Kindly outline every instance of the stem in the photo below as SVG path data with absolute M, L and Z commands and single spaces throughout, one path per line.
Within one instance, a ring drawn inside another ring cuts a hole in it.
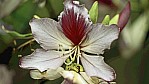
M 32 39 L 20 45 L 17 49 L 19 49 L 23 47 L 32 42 L 36 40 L 34 39 Z
M 39 80 L 37 80 L 35 84 L 39 84 Z

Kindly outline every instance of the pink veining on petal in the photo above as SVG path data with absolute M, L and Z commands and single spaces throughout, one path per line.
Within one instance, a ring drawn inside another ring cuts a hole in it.
M 67 38 L 71 40 L 74 44 L 74 45 L 78 45 L 81 41 L 85 35 L 87 26 L 88 26 L 85 21 L 85 20 L 84 16 L 78 13 L 79 14 L 75 13 L 74 8 L 73 6 L 72 9 L 65 9 L 63 15 L 62 14 L 61 24 L 63 31 L 63 32 Z

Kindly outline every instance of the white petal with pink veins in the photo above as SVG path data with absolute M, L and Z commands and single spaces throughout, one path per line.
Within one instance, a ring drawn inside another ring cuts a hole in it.
M 60 24 L 57 22 L 49 18 L 43 18 L 41 19 L 33 19 L 30 23 L 31 28 L 34 38 L 43 48 L 47 50 L 52 49 L 58 49 L 59 45 L 63 45 L 64 48 L 65 46 L 68 50 L 68 47 L 72 45 L 70 40 L 66 38 L 64 34 L 62 33 Z
M 89 18 L 89 15 L 87 9 L 83 6 L 85 5 L 79 5 L 79 4 L 76 0 L 75 2 L 70 0 L 65 0 L 64 3 L 64 11 L 60 14 L 59 19 L 59 23 L 61 24 L 62 28 L 62 30 L 65 36 L 75 45 L 77 45 L 83 41 L 83 39 L 86 35 L 88 28 L 90 28 L 91 23 L 92 23 Z
M 115 25 L 105 26 L 101 24 L 94 24 L 92 27 L 92 28 L 88 33 L 86 38 L 82 44 L 80 45 L 82 46 L 81 50 L 85 52 L 96 54 L 103 54 L 105 49 L 110 49 L 110 46 L 113 41 L 117 39 L 119 34 L 119 30 L 117 26 Z
M 75 13 L 78 15 L 80 14 L 84 16 L 87 22 L 88 21 L 90 20 L 88 19 L 89 17 L 88 11 L 85 7 L 84 5 L 79 5 L 79 2 L 78 1 L 66 0 L 64 2 L 64 10 L 71 10 L 73 8 Z M 62 15 L 64 11 L 62 12 L 61 13 L 59 17 L 60 20 L 62 16 Z
M 112 68 L 104 62 L 104 58 L 101 56 L 92 56 L 82 53 L 81 62 L 84 68 L 86 73 L 90 76 L 95 76 L 103 79 L 107 81 L 111 81 L 115 79 L 116 76 L 115 73 L 114 69 Z
M 62 65 L 66 59 L 67 57 L 68 56 L 63 56 L 62 52 L 56 51 L 48 51 L 41 49 L 36 49 L 35 52 L 34 51 L 31 55 L 25 56 L 22 58 L 21 57 L 20 63 L 20 67 L 28 69 L 37 69 L 41 71 L 41 72 L 46 70 L 49 69 L 56 69 L 61 66 L 62 66 Z

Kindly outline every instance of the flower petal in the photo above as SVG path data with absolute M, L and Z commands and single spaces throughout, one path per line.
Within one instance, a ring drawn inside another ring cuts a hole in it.
M 82 46 L 81 50 L 85 52 L 96 54 L 103 54 L 105 49 L 109 49 L 111 44 L 114 40 L 118 38 L 119 32 L 118 27 L 115 25 L 105 26 L 101 24 L 94 24 L 92 27 L 92 28 L 89 32 L 87 37 L 81 45 Z
M 75 14 L 84 16 L 85 20 L 88 22 L 89 22 L 89 18 L 88 20 L 89 16 L 88 11 L 85 7 L 84 5 L 79 5 L 79 1 L 67 0 L 65 0 L 64 3 L 64 10 L 71 10 L 73 7 L 74 11 Z M 61 19 L 63 14 L 67 13 L 65 12 L 67 11 L 63 11 L 63 13 L 62 11 L 59 17 L 59 19 Z
M 33 79 L 44 79 L 42 78 L 50 80 L 54 80 L 62 76 L 61 75 L 59 72 L 65 70 L 61 67 L 59 67 L 59 68 L 55 70 L 56 69 L 48 69 L 48 70 L 44 72 L 40 72 L 39 70 L 32 70 L 31 69 L 30 74 Z
M 30 73 L 31 78 L 36 79 L 42 79 L 43 77 L 42 73 L 38 70 L 31 70 Z
M 41 49 L 36 49 L 36 51 L 32 53 L 32 54 L 28 56 L 24 56 L 21 60 L 20 63 L 20 67 L 30 69 L 37 69 L 41 71 L 42 72 L 48 69 L 56 69 L 61 66 L 66 59 L 68 57 L 64 56 L 63 55 L 61 52 L 57 51 L 48 51 Z
M 82 53 L 81 61 L 86 73 L 90 76 L 96 76 L 103 79 L 107 81 L 111 81 L 115 79 L 116 75 L 114 70 L 110 66 L 105 63 L 103 59 L 105 59 L 101 56 L 90 56 L 86 54 Z
M 50 49 L 58 49 L 59 45 L 67 46 L 71 45 L 71 41 L 69 41 L 61 31 L 61 27 L 59 23 L 49 18 L 43 18 L 39 19 L 33 19 L 30 23 L 31 28 L 34 38 L 43 48 L 47 50 Z
M 65 70 L 59 73 L 65 78 L 65 79 L 62 84 L 88 84 L 84 78 L 78 73 L 74 71 L 65 71 Z
M 74 45 L 78 45 L 82 40 L 86 33 L 86 29 L 90 27 L 89 26 L 91 23 L 89 19 L 89 15 L 87 10 L 83 5 L 79 5 L 79 2 L 75 1 L 76 2 L 69 0 L 65 0 L 64 4 L 65 8 L 64 6 L 64 11 L 60 14 L 59 18 L 61 26 L 62 26 L 62 30 L 66 37 L 71 40 L 72 43 L 73 41 Z
M 67 11 L 67 9 L 71 9 L 74 8 L 74 12 L 78 14 L 79 16 L 79 14 L 83 15 L 87 22 L 89 19 L 88 20 L 89 17 L 88 10 L 86 9 L 84 5 L 79 5 L 79 1 L 65 0 L 64 5 L 66 9 Z

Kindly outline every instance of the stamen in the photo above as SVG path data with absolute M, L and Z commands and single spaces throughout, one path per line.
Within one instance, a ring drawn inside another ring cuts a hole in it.
M 77 64 L 79 64 L 79 55 L 77 58 Z
M 70 50 L 74 51 L 72 50 L 76 49 L 77 46 L 74 47 Z
M 79 64 L 80 58 L 81 57 L 80 48 L 79 46 L 75 46 L 71 49 L 70 47 L 68 51 L 67 51 L 62 47 L 64 46 L 59 44 L 58 51 L 61 51 L 63 55 L 60 57 L 62 57 L 67 54 L 69 54 L 68 57 L 70 57 L 70 62 L 68 62 L 64 61 L 65 64 L 68 65 L 72 64 L 75 60 L 76 58 L 77 64 Z
M 72 52 L 70 57 L 72 61 L 75 61 L 76 56 L 77 52 L 77 47 L 73 52 L 73 53 Z M 71 55 L 73 54 L 73 56 Z
M 61 56 L 62 58 L 65 54 L 69 54 L 68 58 L 69 56 L 71 60 L 69 61 L 71 62 L 67 62 L 65 61 L 63 62 L 67 65 L 73 64 L 71 63 L 75 61 L 75 59 L 77 52 L 77 46 L 76 46 L 72 48 L 73 49 L 69 48 L 69 51 L 64 51 L 66 50 L 62 47 L 64 46 L 59 44 L 58 51 L 61 51 L 63 55 Z
M 77 53 L 78 51 L 77 56 L 77 64 L 79 64 L 79 58 L 81 57 L 80 48 L 78 45 L 77 49 L 78 49 Z
M 70 52 L 70 56 L 69 54 L 71 60 L 75 60 L 74 59 L 72 55 L 75 51 Z
M 64 62 L 67 66 L 68 65 L 72 64 L 73 61 L 70 61 L 68 64 L 65 60 Z

